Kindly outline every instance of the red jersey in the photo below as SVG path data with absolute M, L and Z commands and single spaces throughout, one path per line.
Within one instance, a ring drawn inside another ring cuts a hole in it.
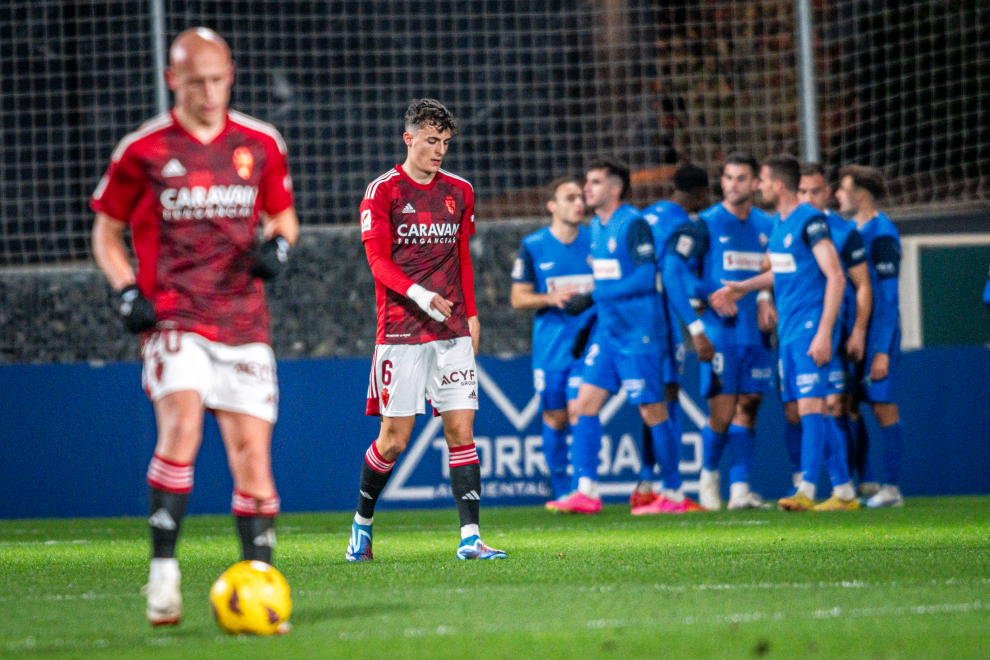
M 434 320 L 401 292 L 389 289 L 376 277 L 377 326 L 376 344 L 417 344 L 469 335 L 468 318 L 462 279 L 460 245 L 474 233 L 474 192 L 470 183 L 441 169 L 428 185 L 417 184 L 403 171 L 400 165 L 370 183 L 360 208 L 362 241 L 389 239 L 391 243 L 391 258 L 394 264 L 415 283 L 442 296 L 453 303 L 452 315 L 443 323 Z M 469 296 L 473 306 L 473 290 Z
M 130 225 L 137 263 L 137 284 L 142 294 L 153 302 L 160 326 L 195 332 L 209 339 L 232 345 L 269 341 L 269 318 L 262 281 L 250 275 L 251 251 L 255 246 L 260 210 L 274 216 L 293 205 L 291 182 L 287 168 L 285 142 L 271 125 L 230 110 L 224 129 L 213 142 L 205 146 L 182 127 L 171 112 L 154 118 L 123 139 L 114 151 L 109 168 L 92 196 L 91 208 Z

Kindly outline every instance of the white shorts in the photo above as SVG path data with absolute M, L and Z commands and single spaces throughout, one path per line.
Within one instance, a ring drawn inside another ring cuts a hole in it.
M 398 345 L 377 345 L 374 354 L 367 398 L 366 414 L 390 417 L 406 417 L 425 413 L 425 399 L 429 400 L 437 412 L 478 408 L 478 385 L 474 352 L 470 336 L 449 340 L 438 340 L 422 344 Z
M 200 394 L 204 407 L 247 414 L 274 423 L 278 415 L 278 386 L 274 353 L 269 345 L 262 343 L 256 343 L 234 346 L 213 342 L 195 333 L 172 330 L 155 332 L 142 346 L 143 361 L 142 386 L 153 402 L 176 391 L 193 390 Z

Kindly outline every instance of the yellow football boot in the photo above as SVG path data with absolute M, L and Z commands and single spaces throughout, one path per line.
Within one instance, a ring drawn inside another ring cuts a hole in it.
M 815 503 L 799 490 L 793 495 L 783 498 L 778 501 L 778 505 L 781 510 L 788 511 L 809 511 L 815 508 Z
M 860 504 L 858 499 L 854 497 L 850 500 L 844 500 L 833 494 L 830 498 L 812 507 L 814 511 L 844 511 L 860 509 Z

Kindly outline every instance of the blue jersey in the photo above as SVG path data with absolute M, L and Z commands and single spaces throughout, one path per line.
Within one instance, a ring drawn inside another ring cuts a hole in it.
M 899 329 L 899 311 L 898 280 L 901 255 L 901 247 L 898 233 L 893 223 L 882 212 L 858 229 L 864 244 L 873 293 L 874 304 L 867 335 L 867 353 L 871 355 L 896 351 L 899 347 L 894 345 Z
M 774 277 L 774 291 L 778 313 L 778 335 L 781 346 L 797 341 L 809 342 L 817 331 L 823 311 L 826 285 L 826 279 L 811 249 L 820 241 L 831 238 L 830 226 L 826 215 L 806 203 L 801 203 L 785 220 L 776 215 L 774 228 L 769 241 L 768 250 Z
M 552 293 L 569 287 L 579 293 L 588 293 L 594 289 L 594 279 L 589 261 L 591 234 L 587 227 L 579 227 L 577 237 L 569 244 L 564 244 L 552 234 L 548 226 L 531 234 L 522 240 L 512 274 L 513 283 L 531 283 L 535 293 Z M 576 335 L 589 321 L 589 317 L 594 313 L 592 308 L 574 317 L 555 307 L 545 307 L 536 311 L 533 328 L 532 357 L 533 368 L 554 371 L 566 370 L 573 360 L 571 350 Z
M 668 201 L 659 201 L 643 210 L 643 216 L 650 226 L 653 235 L 657 261 L 658 275 L 662 271 L 665 248 L 672 233 L 680 226 L 691 221 L 686 211 L 678 204 Z M 662 305 L 659 309 L 660 317 L 657 321 L 667 326 L 668 339 L 671 344 L 680 344 L 683 340 L 680 324 L 676 320 L 675 310 L 658 277 L 658 293 L 662 300 Z
M 594 299 L 598 316 L 598 332 L 605 332 L 612 336 L 622 352 L 628 354 L 657 351 L 660 329 L 657 324 L 656 268 L 654 243 L 650 227 L 638 210 L 625 203 L 615 211 L 604 226 L 597 215 L 592 221 L 590 250 L 595 281 Z
M 690 299 L 704 300 L 712 293 L 722 287 L 722 280 L 741 281 L 759 274 L 766 256 L 766 249 L 772 229 L 772 218 L 754 207 L 745 220 L 741 220 L 720 203 L 702 212 L 697 222 L 684 224 L 673 233 L 669 241 L 664 268 L 664 276 L 670 296 L 685 322 L 690 323 L 699 318 L 690 304 Z M 757 322 L 756 293 L 750 293 L 737 302 L 738 312 L 735 316 L 724 318 L 711 309 L 706 309 L 700 317 L 704 323 L 706 336 L 718 345 L 763 345 L 763 337 Z
M 843 268 L 846 273 L 852 268 L 866 261 L 866 253 L 862 238 L 857 229 L 855 221 L 844 219 L 837 214 L 830 211 L 824 211 L 827 217 L 832 238 Z M 856 312 L 856 289 L 851 279 L 848 278 L 837 323 L 837 327 L 841 328 L 846 337 L 855 324 Z

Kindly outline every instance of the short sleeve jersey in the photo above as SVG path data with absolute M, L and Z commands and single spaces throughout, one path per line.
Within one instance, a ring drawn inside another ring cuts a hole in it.
M 160 327 L 186 330 L 229 345 L 269 341 L 269 316 L 261 280 L 250 276 L 251 252 L 258 244 L 257 233 L 260 211 L 274 216 L 293 205 L 292 186 L 286 163 L 286 145 L 273 126 L 230 110 L 223 131 L 209 144 L 203 144 L 183 128 L 171 112 L 157 117 L 124 138 L 113 153 L 109 168 L 92 196 L 90 207 L 130 226 L 137 263 L 137 284 L 142 294 L 153 302 Z
M 783 221 L 778 215 L 769 243 L 768 250 L 774 277 L 774 290 L 778 312 L 778 334 L 781 345 L 809 341 L 817 331 L 823 310 L 826 284 L 826 277 L 820 268 L 812 250 L 818 242 L 832 238 L 826 214 L 803 202 Z
M 434 320 L 401 292 L 394 292 L 376 279 L 377 328 L 376 344 L 417 344 L 469 335 L 460 268 L 459 243 L 474 233 L 474 190 L 469 182 L 441 169 L 427 185 L 416 183 L 397 165 L 370 183 L 360 208 L 362 241 L 383 237 L 391 240 L 391 257 L 396 266 L 415 283 L 439 294 L 453 303 L 452 315 L 443 323 Z
M 658 276 L 662 271 L 666 245 L 670 237 L 677 228 L 685 224 L 691 224 L 690 215 L 679 205 L 671 201 L 661 200 L 643 210 L 643 216 L 649 225 L 653 234 L 655 250 L 658 267 Z M 681 343 L 683 338 L 676 312 L 663 289 L 662 281 L 657 287 L 663 304 L 658 310 L 659 317 L 658 321 L 666 326 L 669 340 L 674 343 Z
M 532 284 L 535 293 L 552 293 L 568 288 L 580 294 L 594 290 L 594 279 L 589 261 L 590 230 L 583 226 L 578 228 L 577 238 L 568 244 L 564 244 L 551 233 L 547 226 L 523 238 L 512 272 L 512 282 Z M 532 355 L 532 368 L 550 371 L 564 371 L 572 362 L 571 349 L 577 334 L 588 322 L 594 311 L 590 309 L 579 315 L 573 316 L 555 307 L 545 307 L 536 311 L 533 328 Z
M 896 350 L 897 331 L 899 323 L 899 294 L 897 285 L 902 251 L 898 232 L 893 222 L 884 213 L 879 213 L 859 229 L 863 241 L 873 292 L 874 306 L 867 335 L 867 348 L 869 353 L 889 353 Z
M 607 332 L 615 339 L 624 353 L 635 354 L 659 350 L 659 328 L 657 322 L 658 298 L 656 294 L 655 275 L 641 290 L 627 291 L 625 280 L 631 277 L 637 268 L 648 262 L 656 270 L 655 252 L 651 230 L 639 211 L 631 205 L 625 204 L 615 210 L 605 226 L 597 215 L 592 221 L 590 250 L 596 290 L 595 299 L 598 314 L 598 332 Z M 626 291 L 620 296 L 613 296 L 611 291 Z

